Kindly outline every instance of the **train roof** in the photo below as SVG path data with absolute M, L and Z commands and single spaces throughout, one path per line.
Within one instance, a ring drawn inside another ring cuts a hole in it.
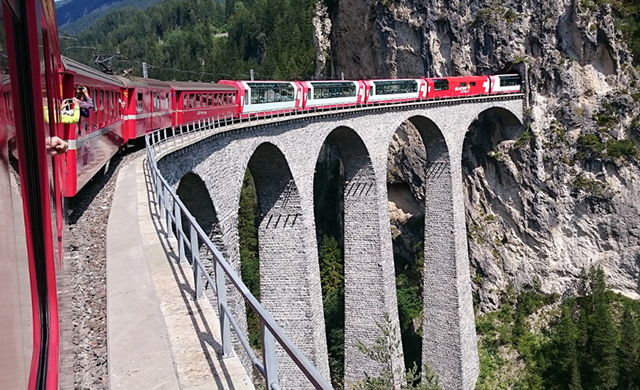
M 207 91 L 220 92 L 233 92 L 237 91 L 237 88 L 229 85 L 216 83 L 187 82 L 171 81 L 173 82 L 167 82 L 177 91 L 196 91 L 203 92 Z
M 76 74 L 81 75 L 85 77 L 103 82 L 121 86 L 124 84 L 115 76 L 106 74 L 98 70 L 74 60 L 67 57 L 61 56 L 62 63 L 64 68 L 65 72 L 72 72 Z
M 165 81 L 158 80 L 149 78 L 133 77 L 125 78 L 126 77 L 117 76 L 119 80 L 123 83 L 126 88 L 149 88 L 147 87 L 156 88 L 163 88 L 167 89 L 170 88 L 170 83 Z

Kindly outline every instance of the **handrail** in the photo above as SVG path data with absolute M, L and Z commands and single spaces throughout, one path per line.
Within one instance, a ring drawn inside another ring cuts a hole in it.
M 172 137 L 167 137 L 167 129 L 160 129 L 146 135 L 147 159 L 159 214 L 168 235 L 173 236 L 173 226 L 178 244 L 179 257 L 181 261 L 186 259 L 185 243 L 190 247 L 194 281 L 194 294 L 196 299 L 202 298 L 202 275 L 214 291 L 217 299 L 221 333 L 223 356 L 232 356 L 234 352 L 231 343 L 231 327 L 236 332 L 241 344 L 255 367 L 265 379 L 268 389 L 279 390 L 275 349 L 276 340 L 280 345 L 316 389 L 328 390 L 333 389 L 330 384 L 298 349 L 276 322 L 271 315 L 255 298 L 199 225 L 183 203 L 159 172 L 154 153 L 171 141 L 175 144 L 177 137 L 185 138 L 185 133 L 181 131 L 179 136 L 175 132 Z M 226 291 L 229 282 L 239 292 L 245 301 L 258 317 L 260 322 L 263 353 L 262 363 L 256 356 L 228 306 Z M 190 137 L 206 127 L 223 125 L 221 120 L 214 121 L 210 119 L 186 124 L 186 136 Z M 214 271 L 214 279 L 208 274 L 200 257 L 200 243 L 213 254 Z M 186 236 L 184 227 L 190 231 L 190 237 Z M 183 216 L 188 226 L 182 227 Z
M 330 115 L 360 111 L 375 110 L 391 106 L 405 107 L 452 103 L 462 101 L 510 99 L 524 97 L 522 93 L 512 94 L 465 97 L 436 100 L 412 100 L 399 103 L 371 103 L 321 109 L 316 107 L 295 112 L 271 112 L 260 117 L 240 119 L 226 117 L 208 118 L 191 122 L 179 127 L 159 129 L 146 135 L 147 162 L 151 175 L 153 187 L 160 218 L 164 218 L 164 223 L 168 236 L 174 236 L 172 227 L 175 227 L 180 261 L 186 260 L 185 244 L 189 245 L 195 287 L 194 292 L 196 300 L 202 297 L 202 275 L 216 294 L 222 340 L 223 356 L 231 356 L 233 352 L 231 342 L 231 327 L 235 331 L 241 345 L 249 357 L 252 364 L 265 379 L 267 389 L 279 390 L 275 349 L 276 340 L 316 389 L 328 390 L 333 389 L 329 383 L 298 349 L 276 322 L 271 315 L 255 298 L 199 225 L 183 203 L 159 172 L 156 161 L 156 154 L 163 155 L 171 149 L 218 133 L 221 127 L 225 127 L 224 131 L 270 123 L 274 121 L 287 121 L 297 118 Z M 226 297 L 227 279 L 259 318 L 263 351 L 262 363 L 256 356 L 228 306 Z M 214 270 L 214 279 L 208 274 L 200 258 L 199 249 L 201 243 L 213 254 Z M 190 235 L 187 236 L 182 225 L 182 215 L 187 220 Z

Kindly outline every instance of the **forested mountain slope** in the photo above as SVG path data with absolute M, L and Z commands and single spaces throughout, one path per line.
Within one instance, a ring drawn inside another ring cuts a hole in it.
M 160 0 L 94 0 L 90 1 L 82 0 L 69 0 L 56 3 L 56 17 L 59 28 L 63 31 L 70 33 L 76 33 L 95 24 L 98 19 L 117 9 L 127 7 L 142 9 L 159 1 Z
M 254 69 L 258 78 L 293 79 L 309 78 L 313 73 L 315 56 L 312 40 L 312 0 L 251 0 L 243 2 L 230 0 L 223 5 L 214 0 L 168 0 L 141 10 L 126 8 L 113 11 L 77 36 L 78 41 L 66 45 L 86 48 L 63 50 L 65 54 L 87 63 L 92 62 L 94 53 L 119 54 L 114 68 L 117 73 L 128 68 L 140 76 L 140 63 L 145 60 L 150 66 L 149 76 L 160 79 L 197 80 L 207 81 L 225 78 L 249 78 L 249 69 Z

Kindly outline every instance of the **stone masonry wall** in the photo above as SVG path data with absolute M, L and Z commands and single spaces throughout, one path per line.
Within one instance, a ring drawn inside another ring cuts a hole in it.
M 353 345 L 355 338 L 370 345 L 379 334 L 372 325 L 382 320 L 381 314 L 389 313 L 396 328 L 398 324 L 393 258 L 386 189 L 387 157 L 390 139 L 403 121 L 411 119 L 421 132 L 431 161 L 428 174 L 434 174 L 427 187 L 425 222 L 425 296 L 423 356 L 438 372 L 445 389 L 473 389 L 478 373 L 478 361 L 465 224 L 461 163 L 465 135 L 471 124 L 483 111 L 498 108 L 521 121 L 523 114 L 522 101 L 516 99 L 484 102 L 444 102 L 437 105 L 387 108 L 312 118 L 299 118 L 275 124 L 253 126 L 216 135 L 162 158 L 157 164 L 168 182 L 175 187 L 185 173 L 194 172 L 204 180 L 218 215 L 228 259 L 239 273 L 237 220 L 240 192 L 245 171 L 254 152 L 264 143 L 271 143 L 283 156 L 298 194 L 296 212 L 300 214 L 295 249 L 290 251 L 291 241 L 283 236 L 280 243 L 271 240 L 269 245 L 281 245 L 277 264 L 306 262 L 289 270 L 300 273 L 287 283 L 297 283 L 295 288 L 279 288 L 267 299 L 263 294 L 263 305 L 276 310 L 278 303 L 300 299 L 309 305 L 304 319 L 309 324 L 299 328 L 300 315 L 297 311 L 279 310 L 277 320 L 294 342 L 328 379 L 328 369 L 321 293 L 313 205 L 313 183 L 316 161 L 325 140 L 333 130 L 344 127 L 345 141 L 359 138 L 362 147 L 354 147 L 352 141 L 340 149 L 345 166 L 356 167 L 348 176 L 354 181 L 345 184 L 345 281 L 346 285 L 345 346 Z M 380 366 L 363 360 L 356 366 L 350 363 L 351 352 L 346 350 L 345 377 L 349 380 L 358 379 L 363 371 L 375 376 Z M 261 246 L 261 272 L 277 263 L 263 260 Z M 272 180 L 282 180 L 286 173 L 274 171 Z M 308 384 L 292 388 L 290 383 L 283 389 L 311 388 Z M 307 296 L 289 297 L 305 289 Z M 281 378 L 297 374 L 280 371 Z M 242 313 L 243 308 L 239 303 L 233 312 Z M 420 125 L 425 117 L 432 125 Z M 369 302 L 365 306 L 353 302 Z M 278 272 L 264 271 L 273 276 Z

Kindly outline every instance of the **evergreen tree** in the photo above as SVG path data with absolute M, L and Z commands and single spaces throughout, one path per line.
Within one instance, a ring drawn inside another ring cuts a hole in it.
M 257 213 L 258 207 L 254 181 L 248 168 L 243 181 L 240 198 L 240 203 L 238 215 L 238 227 L 240 254 L 241 272 L 241 277 L 243 282 L 255 298 L 260 300 L 260 278 L 259 265 L 258 242 Z M 249 341 L 253 348 L 261 349 L 261 341 L 258 317 L 247 304 L 246 306 L 247 320 L 249 337 Z
M 603 390 L 614 389 L 617 385 L 618 372 L 617 361 L 617 342 L 615 326 L 612 317 L 609 296 L 606 285 L 604 271 L 600 268 L 592 268 L 589 273 L 589 284 L 591 292 L 589 299 L 591 307 L 591 312 L 588 319 L 586 351 L 588 355 L 585 360 L 584 368 L 582 373 L 584 389 Z
M 550 364 L 545 373 L 546 380 L 545 381 L 547 388 L 551 389 L 574 390 L 582 390 L 579 367 L 579 356 L 577 348 L 578 335 L 578 331 L 575 325 L 572 314 L 572 308 L 569 303 L 561 306 L 561 316 L 551 336 L 550 350 Z
M 342 255 L 338 242 L 334 237 L 330 236 L 324 235 L 321 241 L 319 254 L 320 260 L 321 284 L 324 298 L 343 289 L 344 285 L 344 275 Z
M 621 322 L 621 330 L 619 350 L 619 365 L 620 371 L 618 388 L 621 390 L 636 390 L 640 389 L 640 341 L 638 327 L 629 304 L 625 304 Z

